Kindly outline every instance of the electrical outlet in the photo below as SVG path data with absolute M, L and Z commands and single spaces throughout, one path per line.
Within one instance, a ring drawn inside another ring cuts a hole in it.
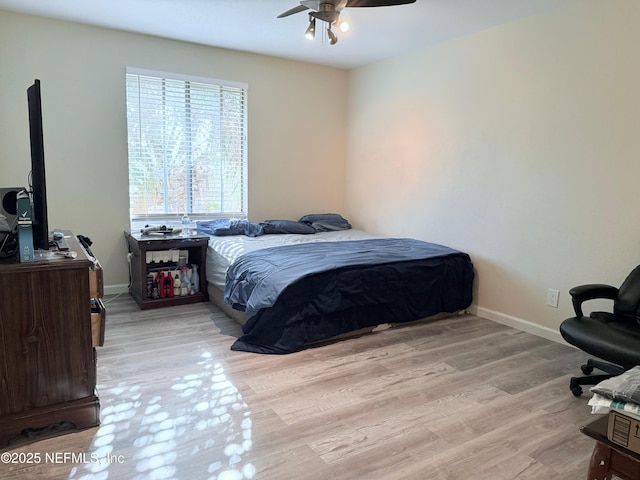
M 559 299 L 559 291 L 554 289 L 548 289 L 547 296 L 546 304 L 549 306 L 556 308 L 558 307 Z

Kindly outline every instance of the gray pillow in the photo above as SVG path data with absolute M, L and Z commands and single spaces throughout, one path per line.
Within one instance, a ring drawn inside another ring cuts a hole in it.
M 312 234 L 317 233 L 315 229 L 309 225 L 290 220 L 267 220 L 261 224 L 264 234 Z
M 332 213 L 328 213 L 326 214 L 309 214 L 304 216 L 299 219 L 299 222 L 312 226 L 316 231 L 320 232 L 344 230 L 351 229 L 352 227 L 350 223 L 345 218 L 338 214 Z

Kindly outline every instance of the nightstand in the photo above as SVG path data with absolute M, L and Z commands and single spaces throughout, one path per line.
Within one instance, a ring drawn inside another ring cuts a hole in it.
M 129 292 L 142 309 L 147 309 L 200 302 L 208 300 L 208 295 L 206 285 L 206 252 L 208 244 L 209 236 L 205 235 L 168 235 L 156 236 L 124 231 L 128 244 L 130 268 L 130 281 Z M 173 279 L 177 274 L 182 283 L 185 271 L 190 269 L 197 272 L 197 287 L 186 293 L 177 288 L 171 295 L 168 287 L 163 294 L 158 292 L 158 285 L 154 283 L 158 276 L 166 279 L 169 274 Z

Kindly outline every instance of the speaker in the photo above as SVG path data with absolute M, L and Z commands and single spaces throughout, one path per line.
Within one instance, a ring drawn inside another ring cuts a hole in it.
M 10 229 L 14 229 L 17 225 L 17 202 L 16 195 L 25 188 L 19 187 L 0 187 L 0 214 L 6 217 L 9 225 Z
M 12 187 L 4 188 L 0 187 L 0 215 L 6 217 L 10 233 L 0 232 L 0 259 L 9 258 L 16 254 L 18 246 L 16 233 L 17 227 L 17 194 L 24 189 L 21 187 Z M 0 229 L 4 231 L 4 224 Z

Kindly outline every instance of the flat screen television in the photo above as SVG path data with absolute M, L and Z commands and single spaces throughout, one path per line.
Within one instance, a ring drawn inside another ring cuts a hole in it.
M 27 89 L 29 117 L 29 124 L 31 151 L 31 172 L 29 182 L 32 201 L 32 225 L 34 249 L 49 250 L 49 236 L 47 211 L 45 170 L 42 119 L 41 96 L 40 80 L 36 79 L 33 85 Z

